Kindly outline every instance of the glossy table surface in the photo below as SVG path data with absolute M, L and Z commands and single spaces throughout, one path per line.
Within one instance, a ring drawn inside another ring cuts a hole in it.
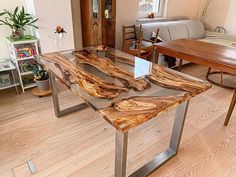
M 165 69 L 158 65 L 114 49 L 101 46 L 86 48 L 76 51 L 67 51 L 45 54 L 38 57 L 39 62 L 48 70 L 59 78 L 70 89 L 77 94 L 96 111 L 100 112 L 107 121 L 119 131 L 125 132 L 159 115 L 160 114 L 176 107 L 180 104 L 189 100 L 193 97 L 209 89 L 212 85 L 187 75 L 175 71 L 170 69 Z
M 158 52 L 170 56 L 183 59 L 194 63 L 206 66 L 236 75 L 236 47 L 223 46 L 221 45 L 209 43 L 191 39 L 177 39 L 179 40 L 174 40 L 166 42 L 160 43 L 156 45 Z

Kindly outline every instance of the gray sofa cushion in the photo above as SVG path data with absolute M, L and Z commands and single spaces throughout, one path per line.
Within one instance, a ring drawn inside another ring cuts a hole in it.
M 142 24 L 143 33 L 143 37 L 146 39 L 150 39 L 151 37 L 152 32 L 156 32 L 158 28 L 160 29 L 159 33 L 159 37 L 164 41 L 169 41 L 170 39 L 169 31 L 165 22 L 159 22 L 157 23 L 152 23 Z
M 187 28 L 185 24 L 178 21 L 173 21 L 175 22 L 168 22 L 167 25 L 170 35 L 170 40 L 173 40 L 185 38 L 189 38 Z
M 205 34 L 205 30 L 203 24 L 198 20 L 182 20 L 178 22 L 183 23 L 186 25 L 188 32 L 189 38 L 196 39 L 200 39 L 204 38 Z

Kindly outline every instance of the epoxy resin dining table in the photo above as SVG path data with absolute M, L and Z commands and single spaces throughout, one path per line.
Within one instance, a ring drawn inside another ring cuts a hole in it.
M 116 130 L 115 165 L 115 177 L 126 177 L 127 150 L 128 144 L 128 131 L 150 120 L 167 111 L 177 107 L 176 117 L 174 123 L 169 147 L 165 151 L 158 155 L 151 161 L 130 175 L 139 177 L 146 176 L 177 154 L 184 124 L 188 106 L 189 100 L 210 88 L 210 84 L 175 71 L 169 69 L 165 69 L 158 65 L 114 49 L 103 46 L 99 46 L 82 49 L 77 51 L 67 51 L 45 54 L 38 57 L 38 61 L 50 72 L 50 76 L 53 93 L 53 98 L 55 113 L 57 117 L 61 117 L 72 112 L 80 110 L 89 106 L 101 114 L 104 119 L 112 125 Z M 55 77 L 59 79 L 72 91 L 86 102 L 64 110 L 60 110 Z

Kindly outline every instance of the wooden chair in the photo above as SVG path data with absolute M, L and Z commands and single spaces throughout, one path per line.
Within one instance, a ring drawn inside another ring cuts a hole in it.
M 156 63 L 158 63 L 159 53 L 157 50 L 156 46 L 155 45 L 156 43 L 163 42 L 159 37 L 159 33 L 160 29 L 158 28 L 156 32 L 156 33 L 155 37 L 153 37 L 150 39 L 144 39 L 142 40 L 150 43 L 152 43 L 151 49 L 152 51 L 155 50 L 155 54 L 154 63 L 158 64 Z
M 122 46 L 122 50 L 125 51 L 129 49 L 130 45 L 137 43 L 137 40 L 136 29 L 135 25 L 131 26 L 122 26 L 122 36 L 123 34 L 122 38 L 123 36 Z
M 142 46 L 143 38 L 142 25 L 140 25 L 139 30 L 139 35 L 137 36 L 136 30 L 136 26 L 134 25 L 132 26 L 122 26 L 123 40 L 122 50 L 132 55 L 134 55 L 144 59 L 151 60 L 152 54 L 154 49 L 154 45 L 148 46 L 149 47 L 144 47 Z

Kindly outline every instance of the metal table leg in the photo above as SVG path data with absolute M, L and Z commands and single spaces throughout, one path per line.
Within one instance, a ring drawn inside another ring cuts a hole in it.
M 234 92 L 233 98 L 232 98 L 230 106 L 225 120 L 224 125 L 227 126 L 229 122 L 233 112 L 236 102 L 236 89 Z
M 154 159 L 130 175 L 130 177 L 146 177 L 158 168 L 174 157 L 178 152 L 179 146 L 181 139 L 183 129 L 187 112 L 189 103 L 189 101 L 185 102 L 178 106 L 176 113 L 176 116 L 173 127 L 172 132 L 169 148 L 155 157 Z M 117 131 L 116 134 L 116 142 L 115 163 L 115 177 L 125 177 L 126 175 L 127 152 L 128 142 L 128 133 L 126 132 L 121 132 Z
M 69 114 L 74 112 L 82 110 L 88 107 L 89 106 L 85 103 L 82 103 L 78 105 L 76 105 L 72 107 L 67 108 L 63 110 L 60 109 L 58 94 L 58 91 L 57 90 L 55 77 L 52 73 L 48 74 L 50 75 L 50 81 L 52 89 L 52 93 L 54 109 L 56 117 L 60 118 L 61 117 Z
M 116 137 L 115 154 L 115 177 L 125 177 L 126 175 L 126 169 L 127 157 L 128 139 L 128 132 L 122 132 L 116 131 Z

